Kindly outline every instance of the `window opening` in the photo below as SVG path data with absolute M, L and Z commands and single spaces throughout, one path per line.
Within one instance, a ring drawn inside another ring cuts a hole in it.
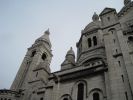
M 128 100 L 128 96 L 126 91 L 125 94 L 126 100 Z
M 95 46 L 97 45 L 97 39 L 95 35 L 93 38 L 94 47 Z
M 88 38 L 88 47 L 91 47 L 92 46 L 91 42 L 91 38 Z
M 123 83 L 124 82 L 124 78 L 123 75 L 121 75 L 122 79 Z
M 36 53 L 36 51 L 33 51 L 31 57 L 35 57 L 34 56 Z
M 118 50 L 116 48 L 116 53 L 118 53 Z
M 110 21 L 110 17 L 107 17 L 108 21 Z
M 114 32 L 115 31 L 111 31 L 112 35 Z
M 133 29 L 133 25 L 129 26 L 132 28 L 130 29 Z
M 94 93 L 93 96 L 93 100 L 100 100 L 99 95 L 99 93 Z
M 46 54 L 43 53 L 42 58 L 44 61 L 46 58 Z
M 119 60 L 118 63 L 121 68 L 121 64 Z
M 115 39 L 113 39 L 113 40 L 115 44 Z
M 40 100 L 43 100 L 43 97 L 41 97 Z
M 77 100 L 83 100 L 84 96 L 84 84 L 82 83 L 81 82 L 78 86 L 78 87 Z
M 128 39 L 129 41 L 133 41 L 133 37 L 131 36 L 129 36 Z
M 64 98 L 63 100 L 68 100 L 68 98 Z
M 38 75 L 38 71 L 36 74 L 36 78 Z

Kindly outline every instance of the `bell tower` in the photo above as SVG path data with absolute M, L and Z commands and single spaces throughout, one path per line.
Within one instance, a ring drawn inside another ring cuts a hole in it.
M 45 86 L 47 84 L 48 80 L 48 78 L 51 72 L 50 69 L 50 65 L 52 57 L 51 43 L 49 37 L 49 35 L 50 33 L 48 29 L 47 31 L 45 31 L 43 35 L 35 41 L 35 43 L 29 48 L 28 49 L 28 50 L 21 65 L 19 70 L 13 83 L 11 87 L 12 90 L 17 90 L 22 89 L 20 90 L 30 89 L 28 90 L 33 89 L 34 85 L 36 84 L 37 87 L 35 88 L 39 88 L 41 86 Z

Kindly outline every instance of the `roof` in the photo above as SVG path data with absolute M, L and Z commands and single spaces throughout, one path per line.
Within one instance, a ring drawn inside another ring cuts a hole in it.
M 111 12 L 116 11 L 116 9 L 112 8 L 110 8 L 106 7 L 100 14 L 99 16 L 101 16 Z
M 121 17 L 127 13 L 127 11 L 133 7 L 133 2 L 132 2 L 128 4 L 122 8 L 118 14 L 118 17 Z
M 49 36 L 50 33 L 48 29 L 47 31 L 45 31 L 43 35 L 39 38 L 36 40 L 36 42 L 41 41 L 45 42 L 46 43 L 51 47 L 51 44 Z

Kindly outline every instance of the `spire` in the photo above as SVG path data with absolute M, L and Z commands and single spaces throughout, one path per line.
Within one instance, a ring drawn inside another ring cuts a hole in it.
M 125 6 L 129 4 L 130 2 L 131 4 L 131 0 L 124 0 L 124 4 Z
M 49 27 L 44 33 L 44 34 L 48 34 L 49 35 L 50 34 L 49 29 Z
M 35 41 L 36 42 L 41 41 L 47 43 L 51 48 L 51 44 L 49 36 L 50 34 L 49 29 L 47 29 L 42 36 Z
M 95 11 L 94 14 L 92 18 L 93 21 L 98 21 L 99 19 L 98 13 L 97 15 Z

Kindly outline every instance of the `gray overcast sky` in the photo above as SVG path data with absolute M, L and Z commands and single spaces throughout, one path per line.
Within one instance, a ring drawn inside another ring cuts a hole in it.
M 91 20 L 93 13 L 96 12 L 99 14 L 105 7 L 110 7 L 114 8 L 118 11 L 122 8 L 124 0 L 0 0 L 0 88 L 9 88 L 14 78 L 27 51 L 27 48 L 31 46 L 34 43 L 35 39 L 36 39 L 42 35 L 44 31 L 50 28 L 50 33 L 51 31 L 50 37 L 52 44 L 53 55 L 54 55 L 52 60 L 51 67 L 52 72 L 55 71 L 60 70 L 60 66 L 64 59 L 67 51 L 68 51 L 71 46 L 74 48 L 75 54 L 76 52 L 76 43 L 79 39 L 81 34 L 81 31 Z

